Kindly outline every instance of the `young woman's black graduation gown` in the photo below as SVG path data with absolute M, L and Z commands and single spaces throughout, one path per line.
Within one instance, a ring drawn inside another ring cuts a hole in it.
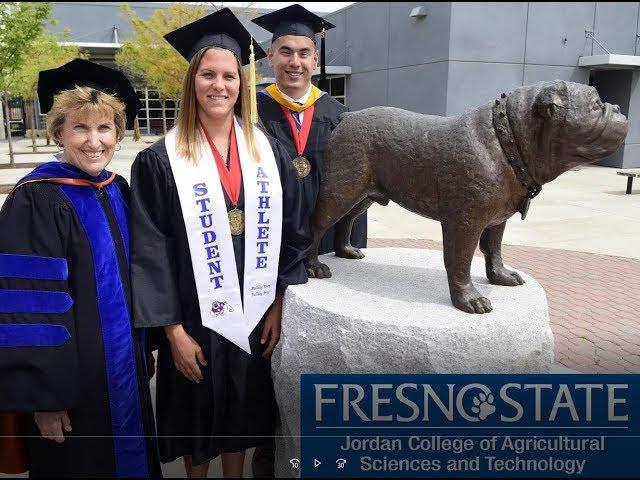
M 314 211 L 320 184 L 324 177 L 323 159 L 328 138 L 340 121 L 339 116 L 347 110 L 345 106 L 325 93 L 314 104 L 314 114 L 308 139 L 303 155 L 311 164 L 311 172 L 305 177 L 301 179 L 303 192 L 304 204 L 303 209 L 309 220 L 306 225 L 311 228 L 310 218 Z M 264 91 L 257 95 L 258 113 L 267 132 L 281 143 L 292 159 L 298 156 L 292 135 L 290 125 L 282 110 L 282 106 Z M 351 239 L 352 245 L 357 248 L 365 248 L 367 240 L 367 217 L 366 212 L 356 219 L 352 228 Z M 319 254 L 334 252 L 334 228 L 332 227 L 325 234 L 320 245 Z
M 170 346 L 161 327 L 155 330 L 158 347 L 156 412 L 161 462 L 168 462 L 185 455 L 193 455 L 193 464 L 201 464 L 224 452 L 239 451 L 266 442 L 274 433 L 276 409 L 269 359 L 261 358 L 265 345 L 260 345 L 260 338 L 264 324 L 264 317 L 250 335 L 251 356 L 223 337 L 202 325 L 186 231 L 178 194 L 163 139 L 138 154 L 132 168 L 132 278 L 134 293 L 135 325 L 147 327 L 181 323 L 186 331 L 201 347 L 208 366 L 199 366 L 204 378 L 198 385 L 187 379 L 174 366 Z M 278 291 L 283 291 L 287 285 L 304 283 L 307 279 L 303 264 L 311 240 L 302 226 L 303 221 L 298 177 L 286 153 L 275 141 L 272 146 L 283 186 L 283 233 L 279 264 Z M 244 256 L 244 234 L 232 238 L 241 289 L 243 284 Z M 244 190 L 239 197 L 238 209 L 244 209 Z M 233 209 L 225 193 L 227 210 Z
M 0 288 L 5 296 L 0 317 L 0 412 L 21 412 L 28 436 L 30 476 L 81 477 L 156 477 L 161 475 L 154 439 L 155 434 L 146 370 L 139 340 L 130 323 L 130 287 L 125 246 L 127 242 L 126 222 L 128 187 L 124 179 L 118 176 L 112 184 L 100 190 L 90 186 L 69 186 L 37 182 L 20 186 L 7 199 L 0 214 Z M 72 428 L 62 444 L 40 437 L 32 411 L 68 411 Z M 109 171 L 98 177 L 90 177 L 68 164 L 54 165 L 50 169 L 38 167 L 33 178 L 69 176 L 99 181 L 109 178 Z M 46 303 L 42 297 L 51 296 Z

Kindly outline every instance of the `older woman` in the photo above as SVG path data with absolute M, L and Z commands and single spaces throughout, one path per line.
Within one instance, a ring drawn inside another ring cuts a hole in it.
M 205 477 L 211 459 L 221 454 L 224 476 L 241 476 L 245 449 L 262 444 L 274 431 L 276 409 L 269 357 L 279 339 L 282 293 L 287 285 L 306 281 L 303 259 L 310 240 L 304 233 L 299 178 L 288 155 L 251 124 L 249 82 L 241 66 L 250 62 L 251 37 L 229 9 L 223 9 L 167 35 L 167 40 L 189 61 L 176 128 L 163 139 L 139 154 L 132 168 L 132 274 L 136 325 L 163 327 L 158 356 L 157 415 L 161 461 L 167 462 L 183 455 L 188 476 Z M 256 58 L 266 54 L 256 45 Z
M 128 268 L 128 188 L 124 179 L 105 170 L 124 135 L 126 122 L 131 124 L 140 106 L 134 91 L 122 73 L 82 60 L 75 60 L 57 69 L 40 73 L 39 96 L 44 111 L 50 110 L 47 117 L 48 132 L 63 151 L 18 182 L 0 212 L 0 386 L 0 411 L 26 413 L 30 476 L 85 476 L 146 477 L 160 474 L 151 439 L 154 434 L 142 349 L 130 321 L 130 290 Z

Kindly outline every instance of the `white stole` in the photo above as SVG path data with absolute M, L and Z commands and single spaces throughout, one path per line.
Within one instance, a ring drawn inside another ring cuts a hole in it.
M 269 142 L 264 134 L 254 127 L 254 134 L 260 154 L 259 164 L 250 157 L 240 123 L 234 118 L 237 143 L 244 187 L 245 255 L 244 286 L 244 304 L 241 298 L 232 240 L 223 190 L 215 161 L 208 143 L 203 140 L 198 164 L 178 156 L 176 150 L 176 128 L 172 129 L 164 138 L 179 197 L 187 234 L 199 303 L 202 324 L 223 336 L 247 352 L 251 353 L 248 338 L 275 298 L 282 229 L 282 190 L 277 165 Z

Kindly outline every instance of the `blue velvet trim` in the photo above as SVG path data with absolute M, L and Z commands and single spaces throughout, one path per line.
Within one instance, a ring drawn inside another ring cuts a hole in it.
M 73 304 L 73 301 L 67 292 L 55 291 L 23 290 L 3 290 L 0 290 L 0 313 L 26 313 L 49 314 L 59 314 L 67 312 Z
M 129 223 L 129 208 L 124 199 L 120 188 L 113 182 L 105 188 L 108 197 L 121 235 L 126 255 L 127 265 L 129 266 L 130 262 Z M 147 372 L 147 366 L 145 333 L 145 329 L 138 329 L 138 336 L 133 338 L 138 341 L 141 350 L 142 360 L 144 367 L 144 371 Z
M 68 270 L 66 258 L 59 258 L 12 254 L 0 254 L 0 277 L 4 277 L 45 280 L 66 280 L 68 277 Z
M 120 232 L 124 247 L 127 261 L 127 265 L 129 265 L 129 209 L 122 195 L 120 188 L 113 182 L 105 188 L 108 197 Z
M 104 170 L 96 177 L 89 175 L 73 165 L 59 161 L 50 161 L 37 166 L 34 170 L 20 180 L 17 185 L 24 183 L 24 181 L 42 178 L 64 178 L 83 179 L 94 182 L 101 182 L 106 180 L 110 177 L 110 172 Z
M 0 324 L 0 347 L 56 347 L 64 345 L 71 337 L 65 326 L 52 324 Z
M 96 291 L 104 348 L 116 472 L 116 477 L 148 477 L 147 458 L 137 380 L 133 341 L 128 305 L 121 279 L 116 250 L 106 215 L 94 189 L 84 187 L 60 185 L 59 187 L 69 199 L 79 218 L 91 247 L 96 281 Z

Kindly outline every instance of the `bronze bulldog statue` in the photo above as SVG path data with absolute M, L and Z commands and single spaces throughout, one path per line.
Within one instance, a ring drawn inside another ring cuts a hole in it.
M 307 274 L 313 278 L 331 277 L 330 268 L 318 261 L 318 244 L 325 231 L 336 223 L 335 250 L 337 257 L 363 259 L 363 254 L 349 243 L 353 220 L 374 202 L 385 205 L 391 200 L 415 213 L 441 222 L 445 263 L 452 303 L 455 307 L 469 313 L 484 313 L 492 310 L 490 301 L 479 294 L 470 279 L 470 266 L 478 241 L 485 258 L 487 277 L 492 284 L 511 286 L 524 284 L 523 279 L 515 272 L 504 267 L 501 255 L 501 243 L 506 222 L 516 211 L 525 217 L 531 201 L 544 185 L 575 166 L 594 162 L 615 152 L 625 139 L 628 122 L 617 106 L 602 102 L 595 88 L 577 83 L 555 81 L 520 87 L 489 104 L 455 117 L 429 116 L 390 107 L 374 107 L 346 114 L 329 139 L 325 157 L 325 176 L 319 192 L 312 222 L 314 240 L 307 261 Z

